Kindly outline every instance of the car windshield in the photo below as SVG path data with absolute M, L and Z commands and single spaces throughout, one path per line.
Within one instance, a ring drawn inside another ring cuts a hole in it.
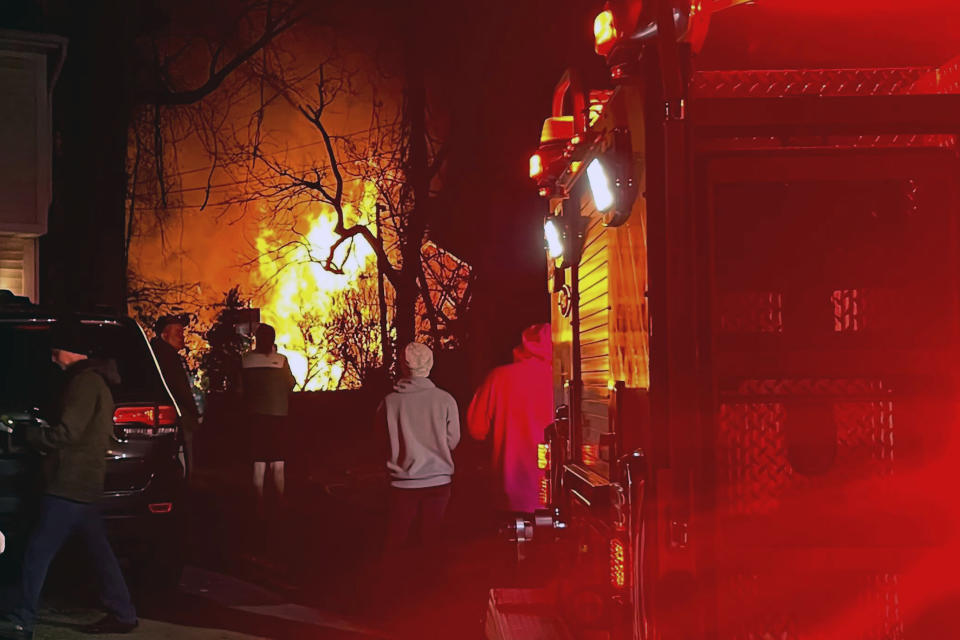
M 39 321 L 8 319 L 0 321 L 0 411 L 19 410 L 35 407 L 41 408 L 45 414 L 54 404 L 64 374 L 51 360 L 49 336 L 53 321 Z M 114 360 L 121 379 L 119 385 L 110 386 L 116 403 L 145 402 L 149 403 L 169 401 L 149 348 L 141 333 L 131 322 L 107 321 L 84 321 L 83 327 L 96 347 L 93 358 Z

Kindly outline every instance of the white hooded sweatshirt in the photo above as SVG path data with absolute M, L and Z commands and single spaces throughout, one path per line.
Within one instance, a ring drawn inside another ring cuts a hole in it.
M 388 434 L 390 451 L 387 466 L 393 487 L 408 489 L 441 486 L 450 483 L 454 468 L 452 451 L 460 441 L 459 411 L 456 402 L 450 394 L 436 387 L 432 381 L 425 377 L 407 377 L 399 380 L 394 387 L 395 391 L 386 396 L 378 409 L 378 423 L 385 426 Z

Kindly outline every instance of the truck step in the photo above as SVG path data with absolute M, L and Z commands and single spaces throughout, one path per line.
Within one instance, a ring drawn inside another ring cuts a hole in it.
M 558 614 L 553 596 L 548 589 L 491 589 L 484 627 L 485 637 L 489 640 L 572 640 L 572 636 Z

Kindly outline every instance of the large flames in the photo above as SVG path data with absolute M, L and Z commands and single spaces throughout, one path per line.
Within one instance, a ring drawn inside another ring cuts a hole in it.
M 376 256 L 373 249 L 362 239 L 342 244 L 333 259 L 341 274 L 324 268 L 322 264 L 338 237 L 335 231 L 336 215 L 330 206 L 305 207 L 293 230 L 280 231 L 273 225 L 263 224 L 255 241 L 258 257 L 256 270 L 250 275 L 255 292 L 253 303 L 261 308 L 261 320 L 276 328 L 278 350 L 287 356 L 300 390 L 335 389 L 341 387 L 344 376 L 344 364 L 325 348 L 322 332 L 335 315 L 347 311 L 339 307 L 336 293 L 359 288 L 362 279 L 376 276 Z M 345 204 L 344 212 L 349 225 L 354 222 L 369 223 L 376 214 L 376 190 L 374 185 L 367 183 L 356 207 Z M 377 335 L 368 347 L 378 350 L 381 336 Z M 376 311 L 368 309 L 362 312 L 369 315 Z
M 276 328 L 278 350 L 287 356 L 300 390 L 333 390 L 360 386 L 381 363 L 382 342 L 380 309 L 386 307 L 385 327 L 391 340 L 396 310 L 388 277 L 380 300 L 376 253 L 360 235 L 339 247 L 331 269 L 324 264 L 337 240 L 336 214 L 323 190 L 290 184 L 307 175 L 327 180 L 331 160 L 317 128 L 298 107 L 301 98 L 308 107 L 316 74 L 299 76 L 296 62 L 288 59 L 286 72 L 301 89 L 283 95 L 289 99 L 262 101 L 264 92 L 247 92 L 248 76 L 231 75 L 229 91 L 219 91 L 194 110 L 166 109 L 168 142 L 157 149 L 155 113 L 146 109 L 131 129 L 128 169 L 131 175 L 129 205 L 131 295 L 129 311 L 149 329 L 157 315 L 188 312 L 195 318 L 188 330 L 189 364 L 198 374 L 214 367 L 205 362 L 216 347 L 209 342 L 224 309 L 246 304 L 260 309 L 260 319 Z M 387 257 L 397 270 L 404 265 L 396 249 L 403 225 L 404 203 L 391 190 L 402 190 L 399 157 L 402 132 L 390 123 L 401 108 L 399 88 L 388 84 L 355 93 L 344 91 L 324 112 L 344 178 L 342 202 L 345 225 L 375 229 L 378 200 L 394 203 L 382 215 Z M 469 302 L 472 271 L 469 265 L 426 236 L 422 249 L 421 296 L 415 310 L 417 337 L 441 349 L 456 349 L 463 313 Z M 302 43 L 302 60 L 322 59 L 327 52 Z M 398 100 L 382 99 L 374 89 L 390 90 Z M 223 123 L 197 122 L 198 115 Z M 210 388 L 223 388 L 227 382 L 210 382 Z M 247 128 L 254 113 L 255 132 Z M 164 171 L 156 169 L 158 154 Z

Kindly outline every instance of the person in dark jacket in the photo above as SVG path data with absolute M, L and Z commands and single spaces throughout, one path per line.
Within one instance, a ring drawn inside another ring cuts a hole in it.
M 52 426 L 44 423 L 27 427 L 24 435 L 28 444 L 45 454 L 44 468 L 45 490 L 38 522 L 28 541 L 24 556 L 19 602 L 12 614 L 0 627 L 0 637 L 24 639 L 31 638 L 41 591 L 50 563 L 68 537 L 75 534 L 80 537 L 91 557 L 92 564 L 98 574 L 101 599 L 108 615 L 82 630 L 91 633 L 128 633 L 138 626 L 137 615 L 117 560 L 107 539 L 97 501 L 103 495 L 106 467 L 105 455 L 112 437 L 114 404 L 108 382 L 120 383 L 115 364 L 88 358 L 92 350 L 78 321 L 65 320 L 55 323 L 51 333 L 51 359 L 65 371 L 65 383 L 60 398 L 58 418 Z
M 181 413 L 181 430 L 186 451 L 188 478 L 195 469 L 194 444 L 195 435 L 199 427 L 201 418 L 191 386 L 185 363 L 179 352 L 185 347 L 185 322 L 181 316 L 161 316 L 155 325 L 156 336 L 151 343 L 163 376 L 170 391 Z
M 250 455 L 253 462 L 253 482 L 256 495 L 258 513 L 263 514 L 264 483 L 268 467 L 276 495 L 282 499 L 285 489 L 285 463 L 290 445 L 287 419 L 289 404 L 289 395 L 296 382 L 285 356 L 276 352 L 274 327 L 261 323 L 255 331 L 255 348 L 243 357 L 242 368 L 241 388 L 248 419 Z

